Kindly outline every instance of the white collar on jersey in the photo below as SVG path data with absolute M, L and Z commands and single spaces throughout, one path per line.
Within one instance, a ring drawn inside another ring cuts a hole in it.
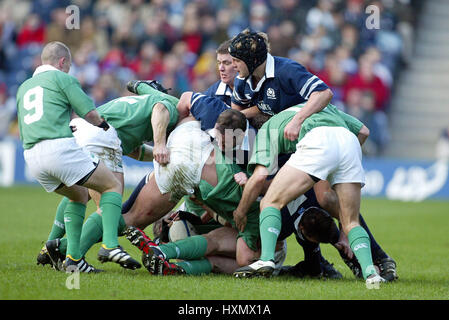
M 274 78 L 275 74 L 274 75 L 275 71 L 274 57 L 270 54 L 268 52 L 267 56 L 267 60 L 265 72 L 266 78 Z
M 230 87 L 225 83 L 221 81 L 218 87 L 217 88 L 215 95 L 221 95 L 232 96 L 232 91 Z
M 267 53 L 267 57 L 264 76 L 260 79 L 256 87 L 253 90 L 252 85 L 251 76 L 247 78 L 247 82 L 253 92 L 258 92 L 266 79 L 275 77 L 275 69 L 274 58 L 271 54 Z
M 34 76 L 40 73 L 48 71 L 55 71 L 53 70 L 59 71 L 61 71 L 51 65 L 45 64 L 36 68 L 35 72 L 33 73 L 33 77 Z

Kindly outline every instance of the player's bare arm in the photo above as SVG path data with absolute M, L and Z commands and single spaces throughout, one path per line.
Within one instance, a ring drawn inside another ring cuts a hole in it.
M 179 119 L 184 119 L 190 115 L 191 101 L 190 103 L 193 92 L 189 91 L 190 92 L 184 92 L 181 96 L 177 105 L 177 109 L 179 114 Z
M 246 225 L 247 213 L 251 205 L 257 200 L 258 196 L 262 193 L 268 174 L 268 170 L 265 166 L 257 165 L 252 176 L 248 180 L 246 184 L 240 201 L 238 206 L 233 214 L 238 230 L 243 231 Z
M 357 137 L 360 143 L 360 145 L 363 145 L 369 136 L 370 135 L 370 131 L 369 128 L 364 125 L 363 125 L 358 134 Z
M 141 146 L 137 148 L 127 155 L 128 156 L 136 160 L 141 161 L 146 161 L 144 162 L 152 161 L 154 160 L 153 153 L 153 147 L 149 145 L 143 144 Z
M 325 89 L 327 90 L 313 92 L 303 108 L 299 111 L 287 125 L 284 130 L 284 137 L 292 141 L 297 140 L 303 121 L 313 114 L 319 112 L 325 108 L 330 102 L 333 96 L 333 92 L 329 89 Z
M 107 130 L 108 126 L 104 119 L 101 117 L 97 111 L 98 110 L 91 110 L 91 111 L 87 113 L 84 119 L 93 125 L 101 127 L 106 130 Z
M 257 106 L 253 106 L 242 110 L 240 110 L 246 117 L 248 119 L 254 118 L 256 116 L 262 113 Z
M 151 120 L 153 131 L 154 146 L 153 151 L 153 156 L 156 161 L 162 165 L 168 164 L 169 160 L 169 152 L 166 146 L 166 131 L 170 120 L 170 116 L 169 112 L 165 106 L 161 103 L 156 103 L 153 109 Z

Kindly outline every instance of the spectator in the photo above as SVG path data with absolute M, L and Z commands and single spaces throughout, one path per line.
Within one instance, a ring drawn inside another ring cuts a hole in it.
M 189 87 L 190 79 L 188 71 L 185 64 L 180 63 L 180 61 L 175 54 L 169 53 L 164 56 L 163 61 L 164 70 L 159 78 L 165 87 L 171 88 L 174 90 L 170 93 L 176 96 L 180 96 L 183 91 L 188 91 Z
M 41 19 L 39 15 L 35 14 L 31 14 L 26 20 L 23 26 L 20 30 L 17 36 L 17 45 L 21 48 L 31 44 L 36 44 L 40 45 L 44 44 L 45 40 L 45 26 Z
M 129 68 L 134 71 L 138 79 L 153 79 L 157 78 L 161 75 L 163 71 L 162 54 L 155 44 L 151 41 L 147 41 L 142 44 L 138 56 L 134 60 L 129 63 Z
M 270 3 L 273 8 L 272 12 L 270 14 L 272 18 L 272 22 L 275 24 L 279 24 L 283 21 L 292 21 L 295 25 L 295 29 L 298 34 L 304 34 L 306 28 L 306 24 L 305 24 L 307 13 L 312 6 L 311 1 L 303 0 L 270 0 Z
M 366 90 L 362 90 L 354 88 L 349 91 L 346 107 L 346 111 L 363 122 L 370 130 L 370 134 L 369 139 L 364 143 L 363 150 L 366 155 L 373 156 L 381 154 L 381 153 L 389 139 L 388 128 L 388 123 L 386 115 L 383 111 L 376 111 L 375 106 L 375 97 L 372 91 Z
M 380 78 L 374 74 L 373 66 L 373 62 L 368 58 L 366 56 L 362 56 L 359 60 L 359 69 L 358 73 L 351 77 L 348 81 L 345 87 L 345 92 L 344 96 L 346 101 L 348 92 L 353 89 L 357 89 L 366 91 L 370 91 L 373 95 L 375 99 L 375 110 L 384 111 L 387 106 L 389 95 L 389 91 L 388 87 L 384 84 Z
M 51 13 L 52 20 L 48 25 L 46 31 L 46 37 L 45 42 L 58 41 L 62 41 L 68 45 L 72 51 L 72 52 L 77 50 L 81 44 L 81 31 L 78 29 L 68 29 L 66 26 L 66 19 L 68 18 L 68 14 L 66 13 L 65 8 L 55 8 Z
M 357 62 L 351 54 L 351 51 L 349 47 L 345 45 L 340 45 L 334 50 L 336 59 L 337 59 L 339 65 L 345 73 L 352 75 L 356 73 L 358 69 L 358 65 Z
M 363 8 L 364 1 L 362 0 L 348 0 L 345 8 L 343 11 L 343 17 L 345 22 L 355 26 L 358 28 L 360 28 L 364 27 L 366 17 L 364 11 L 364 6 Z
M 14 92 L 22 80 L 31 75 L 34 66 L 40 62 L 31 43 L 39 46 L 48 41 L 61 40 L 68 44 L 74 54 L 72 72 L 81 82 L 97 103 L 117 97 L 129 78 L 160 79 L 165 86 L 173 88 L 172 94 L 178 95 L 187 90 L 202 91 L 218 80 L 209 50 L 248 27 L 268 32 L 272 45 L 272 52 L 298 61 L 310 71 L 321 76 L 334 91 L 333 103 L 342 108 L 351 104 L 349 92 L 371 93 L 375 99 L 375 111 L 387 110 L 392 82 L 396 73 L 397 58 L 409 60 L 413 35 L 411 25 L 415 23 L 416 1 L 411 5 L 406 1 L 322 0 L 209 0 L 150 0 L 99 0 L 95 1 L 75 0 L 38 0 L 34 1 L 16 0 L 3 0 L 0 4 L 0 82 L 6 82 L 9 95 Z M 368 30 L 365 26 L 365 7 L 368 3 L 377 5 L 381 11 L 381 30 Z M 70 3 L 80 7 L 81 29 L 67 29 L 65 24 L 68 16 L 65 10 Z
M 72 68 L 71 66 L 70 74 L 76 77 L 79 81 L 82 87 L 82 88 L 86 89 L 94 85 L 98 78 L 100 73 L 98 62 L 95 55 L 90 54 L 93 50 L 90 43 L 86 43 L 77 51 L 76 51 L 73 57 Z
M 316 74 L 317 76 L 329 86 L 333 93 L 333 98 L 331 102 L 333 104 L 341 109 L 344 109 L 344 93 L 345 87 L 347 80 L 347 75 L 339 63 L 335 54 L 331 53 L 326 56 L 325 65 L 324 69 Z
M 333 4 L 332 0 L 318 0 L 317 6 L 310 9 L 308 13 L 306 18 L 307 26 L 307 33 L 314 33 L 318 27 L 324 27 L 327 31 L 331 31 L 335 29 L 336 25 L 332 12 L 333 8 Z
M 271 46 L 271 54 L 277 56 L 287 56 L 290 48 L 294 47 L 296 43 L 296 39 L 295 34 L 296 36 L 295 26 L 293 22 L 287 20 L 278 25 L 271 25 L 268 29 L 268 36 L 270 40 Z

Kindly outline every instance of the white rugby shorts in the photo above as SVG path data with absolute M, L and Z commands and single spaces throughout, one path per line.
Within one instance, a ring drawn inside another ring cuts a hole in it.
M 167 140 L 167 145 L 170 155 L 170 160 L 168 164 L 163 167 L 154 160 L 154 169 L 156 182 L 161 193 L 163 194 L 171 192 L 171 200 L 175 202 L 179 201 L 184 195 L 193 194 L 195 188 L 200 184 L 202 170 L 213 149 L 210 136 L 202 130 L 198 121 L 190 121 L 180 125 L 172 131 Z
M 46 140 L 40 142 L 36 144 L 31 148 L 24 151 L 24 157 L 30 172 L 44 188 L 48 192 L 54 192 L 62 183 L 69 187 L 78 182 L 96 168 L 99 160 L 94 156 L 90 155 L 77 144 L 74 137 L 66 138 Z
M 357 137 L 347 129 L 342 127 L 321 127 L 317 127 L 308 132 L 298 143 L 296 147 L 296 151 L 285 164 L 323 180 L 328 180 L 331 185 L 339 183 L 361 183 L 363 188 L 365 181 L 365 177 L 364 170 L 362 166 L 362 151 Z
M 114 172 L 123 173 L 123 157 L 121 145 L 121 142 L 115 129 L 111 125 L 107 131 L 103 130 L 103 129 L 93 125 L 81 118 L 75 118 L 70 121 L 70 126 L 75 126 L 76 130 L 73 134 L 78 144 L 90 153 L 94 155 L 104 162 L 107 168 Z

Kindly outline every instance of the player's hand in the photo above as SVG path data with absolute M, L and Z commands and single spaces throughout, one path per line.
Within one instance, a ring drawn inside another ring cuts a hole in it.
M 234 178 L 235 182 L 241 186 L 245 185 L 247 183 L 248 179 L 247 175 L 243 172 L 240 172 L 236 174 L 235 173 Z
M 203 223 L 204 224 L 205 224 L 212 220 L 213 219 L 213 215 L 208 211 L 207 210 L 201 215 L 201 219 Z
M 237 210 L 236 209 L 233 213 L 233 217 L 236 225 L 237 230 L 238 230 L 241 232 L 243 232 L 245 228 L 247 221 L 247 217 L 246 213 L 241 212 Z
M 345 255 L 348 259 L 352 259 L 354 254 L 353 253 L 350 247 L 348 238 L 347 237 L 344 233 L 345 232 L 340 232 L 340 237 L 338 242 L 334 244 L 334 247 Z
M 164 166 L 169 163 L 170 159 L 169 151 L 165 145 L 155 145 L 153 149 L 153 156 L 154 160 L 158 162 L 160 165 Z
M 286 126 L 284 129 L 284 137 L 289 140 L 291 141 L 295 141 L 299 137 L 299 133 L 301 128 L 301 122 L 300 122 L 294 118 L 286 125 Z

